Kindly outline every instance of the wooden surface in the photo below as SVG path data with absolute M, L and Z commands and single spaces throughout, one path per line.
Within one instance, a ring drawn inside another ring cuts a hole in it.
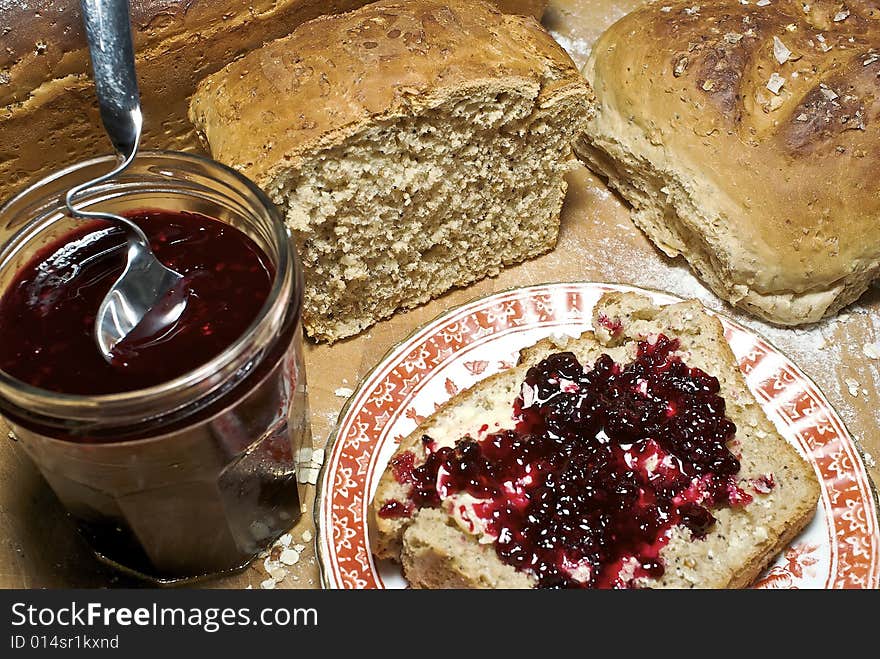
M 631 224 L 626 206 L 597 179 L 581 168 L 571 174 L 558 248 L 550 254 L 509 269 L 496 278 L 448 294 L 414 311 L 397 315 L 360 336 L 332 346 L 310 344 L 305 347 L 314 445 L 323 446 L 346 399 L 335 394 L 341 388 L 353 388 L 386 352 L 415 328 L 451 307 L 500 289 L 546 282 L 574 280 L 620 282 L 660 289 L 685 297 L 697 297 L 712 308 L 722 310 L 768 338 L 816 381 L 867 455 L 870 476 L 877 482 L 880 474 L 873 457 L 880 454 L 880 360 L 867 357 L 864 346 L 880 342 L 880 288 L 874 287 L 840 316 L 805 329 L 779 329 L 733 311 L 702 286 L 681 261 L 666 258 Z M 6 426 L 0 422 L 0 587 L 97 587 L 138 585 L 102 567 L 92 557 L 56 499 L 15 442 L 5 440 Z M 544 21 L 580 65 L 589 51 L 590 44 L 607 25 L 641 2 L 637 0 L 553 0 Z M 288 569 L 278 588 L 318 587 L 320 582 L 312 542 L 301 538 L 314 537 L 311 510 L 314 488 L 308 487 L 307 511 L 292 532 L 293 542 L 307 545 L 299 562 Z M 262 559 L 239 574 L 206 582 L 203 587 L 258 588 L 267 578 Z

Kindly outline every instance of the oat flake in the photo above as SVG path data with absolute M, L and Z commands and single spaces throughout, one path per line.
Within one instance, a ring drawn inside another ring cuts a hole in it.
M 858 397 L 860 387 L 860 383 L 856 380 L 852 378 L 846 378 L 845 381 L 849 394 L 854 397 Z
M 839 96 L 838 94 L 824 84 L 820 84 L 820 90 L 823 95 L 827 100 L 832 101 L 836 100 Z
M 773 40 L 773 44 L 774 56 L 779 64 L 784 64 L 791 58 L 792 53 L 778 37 L 774 35 Z
M 778 95 L 783 86 L 785 82 L 785 78 L 774 72 L 771 76 L 766 86 L 768 90 L 772 92 L 773 94 Z
M 292 549 L 285 549 L 281 554 L 279 558 L 280 562 L 286 565 L 291 566 L 297 563 L 300 558 L 300 554 L 296 551 Z

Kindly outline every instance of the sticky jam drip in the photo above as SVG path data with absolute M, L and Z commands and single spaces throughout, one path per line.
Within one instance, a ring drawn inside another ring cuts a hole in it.
M 535 575 L 539 587 L 633 587 L 640 578 L 659 578 L 666 570 L 659 553 L 669 540 L 674 526 L 684 526 L 697 539 L 705 537 L 716 521 L 711 508 L 748 505 L 752 498 L 736 484 L 740 463 L 727 447 L 737 428 L 725 415 L 725 400 L 719 396 L 719 380 L 697 368 L 689 368 L 676 353 L 679 343 L 661 334 L 655 342 L 640 341 L 636 359 L 623 367 L 604 354 L 586 371 L 571 352 L 556 353 L 529 369 L 513 410 L 519 423 L 512 429 L 489 434 L 477 440 L 467 435 L 453 447 L 438 447 L 430 437 L 423 437 L 427 458 L 419 467 L 404 452 L 393 467 L 397 481 L 410 483 L 409 502 L 388 502 L 387 517 L 406 517 L 414 508 L 443 506 L 468 530 L 493 543 L 502 562 Z

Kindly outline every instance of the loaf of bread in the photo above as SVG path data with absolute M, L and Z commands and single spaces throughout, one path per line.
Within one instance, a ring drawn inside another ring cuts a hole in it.
M 397 310 L 413 307 L 450 289 L 499 272 L 502 267 L 546 252 L 555 245 L 566 184 L 564 174 L 575 162 L 570 147 L 590 113 L 591 92 L 568 55 L 533 18 L 503 14 L 480 0 L 414 0 L 399 3 L 385 0 L 342 15 L 319 18 L 235 62 L 201 82 L 190 104 L 190 117 L 206 139 L 213 157 L 253 178 L 283 210 L 298 243 L 305 273 L 304 326 L 311 338 L 332 341 L 354 335 Z
M 89 71 L 88 54 L 81 24 L 79 0 L 33 0 L 20 3 L 0 3 L 0 126 L 0 202 L 55 169 L 112 150 L 101 127 Z M 286 35 L 301 23 L 320 15 L 348 11 L 365 4 L 367 0 L 252 0 L 245 3 L 232 0 L 133 0 L 131 8 L 139 80 L 145 117 L 144 147 L 194 151 L 200 144 L 186 115 L 188 100 L 199 80 L 266 41 Z M 547 0 L 496 0 L 504 11 L 541 16 Z
M 559 584 L 620 587 L 721 588 L 747 586 L 813 517 L 819 493 L 815 472 L 778 433 L 747 387 L 719 323 L 694 300 L 658 308 L 646 298 L 632 293 L 609 293 L 599 300 L 593 315 L 593 330 L 576 339 L 546 339 L 522 352 L 517 366 L 484 380 L 449 401 L 401 443 L 381 479 L 369 512 L 370 542 L 375 556 L 401 561 L 407 581 L 416 588 L 477 587 L 516 588 Z M 492 498 L 491 479 L 502 483 L 504 506 Z M 645 541 L 638 533 L 659 520 L 659 532 Z M 650 507 L 664 498 L 668 505 L 652 522 Z M 723 505 L 699 490 L 722 492 Z M 710 471 L 689 471 L 702 459 Z M 441 456 L 445 447 L 457 447 L 451 458 Z M 512 470 L 508 455 L 523 456 Z M 571 374 L 572 358 L 584 368 Z M 511 440 L 526 448 L 515 454 Z M 595 442 L 592 454 L 579 449 Z M 585 387 L 596 382 L 594 396 Z M 695 501 L 704 511 L 686 507 Z M 514 427 L 514 441 L 504 434 Z M 674 351 L 663 357 L 660 346 Z M 550 380 L 535 379 L 546 371 Z
M 654 2 L 624 17 L 605 32 L 594 47 L 584 71 L 597 96 L 599 108 L 575 151 L 633 205 L 633 220 L 668 256 L 682 255 L 717 294 L 729 302 L 776 324 L 791 325 L 814 322 L 856 300 L 880 273 L 880 17 L 876 1 L 778 0 L 763 3 L 722 0 L 710 3 Z

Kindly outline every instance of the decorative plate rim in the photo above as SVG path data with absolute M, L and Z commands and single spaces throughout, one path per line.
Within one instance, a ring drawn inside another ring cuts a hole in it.
M 319 570 L 321 587 L 325 589 L 334 588 L 327 576 L 328 569 L 322 549 L 324 532 L 324 527 L 321 521 L 321 511 L 324 501 L 333 487 L 325 483 L 331 462 L 330 457 L 338 441 L 342 424 L 357 399 L 375 374 L 397 350 L 446 316 L 451 316 L 465 307 L 493 297 L 549 287 L 564 286 L 606 287 L 628 292 L 657 294 L 670 298 L 673 304 L 690 299 L 659 289 L 631 284 L 605 281 L 559 280 L 509 287 L 488 293 L 474 296 L 460 303 L 445 309 L 413 329 L 387 349 L 371 368 L 361 377 L 353 392 L 340 410 L 324 447 L 325 459 L 320 469 L 316 487 L 316 494 L 312 509 L 312 516 L 316 531 L 315 538 L 315 553 Z M 726 312 L 710 308 L 701 302 L 702 306 L 711 315 L 719 316 L 739 330 L 757 337 L 791 364 L 797 374 L 813 387 L 821 400 L 845 434 L 845 438 L 854 448 L 865 476 L 869 498 L 873 504 L 876 512 L 880 518 L 880 491 L 868 471 L 864 448 L 852 433 L 834 406 L 830 403 L 821 387 L 791 358 L 762 333 L 749 327 L 734 319 Z

